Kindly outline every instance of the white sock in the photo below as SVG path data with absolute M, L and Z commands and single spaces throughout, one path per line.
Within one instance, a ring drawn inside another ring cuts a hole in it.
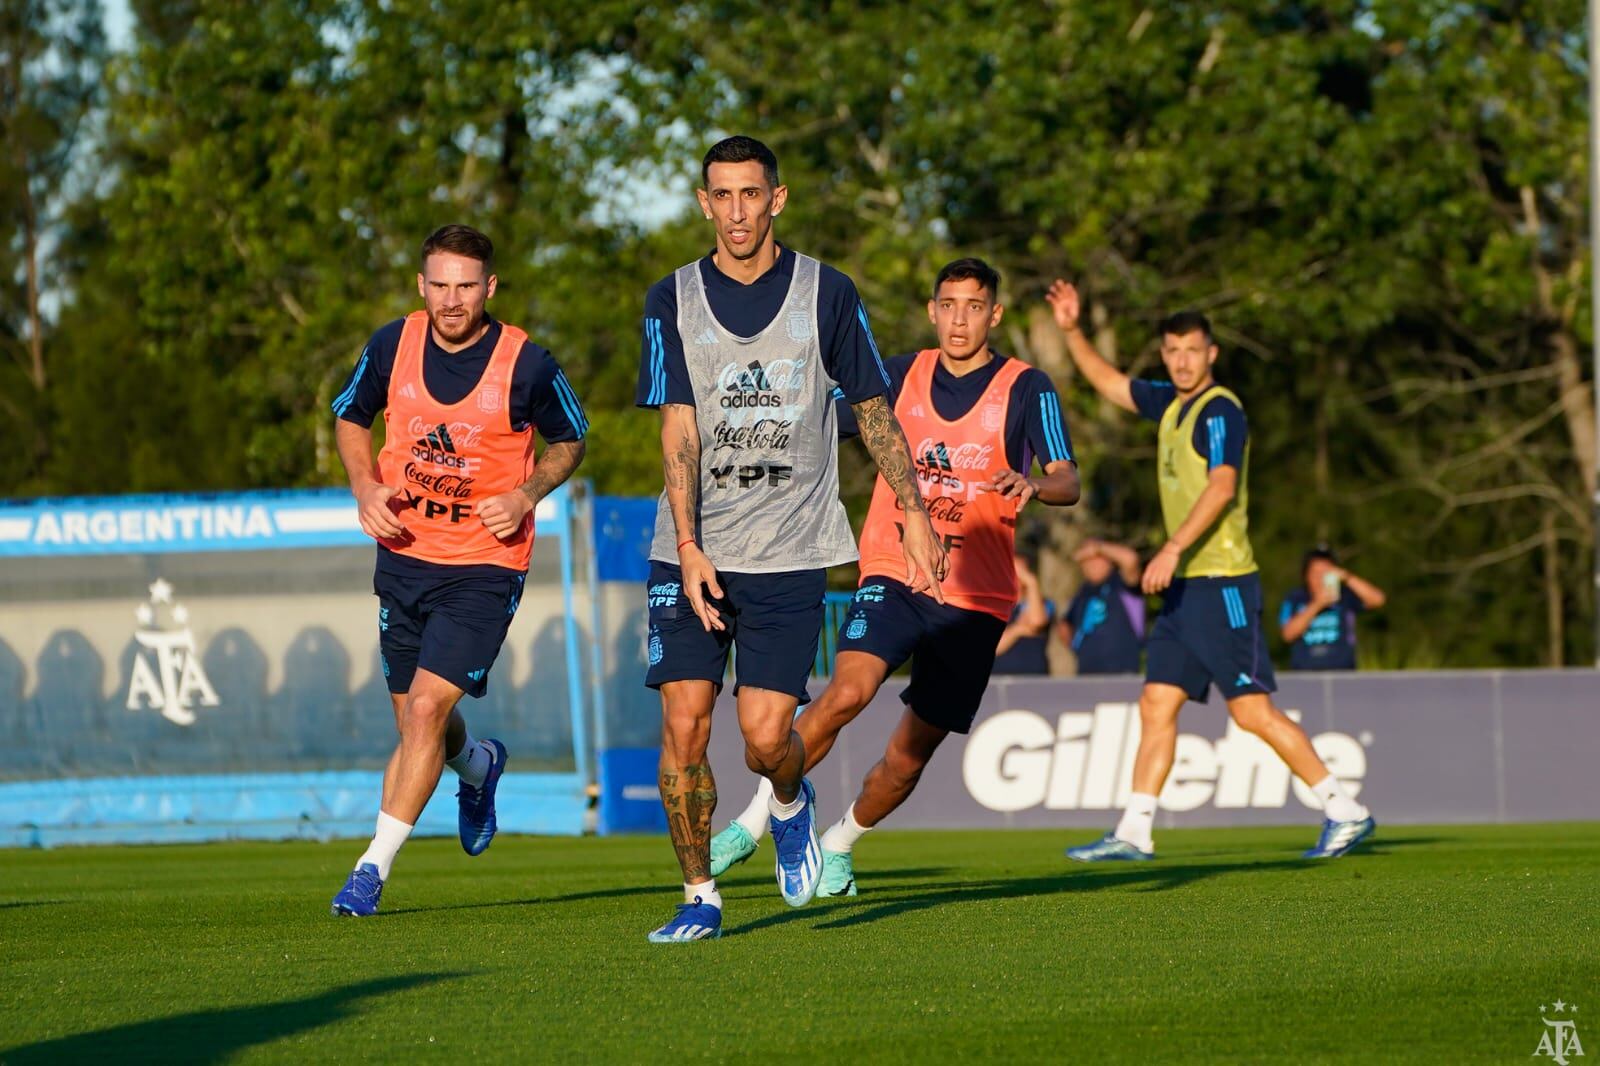
M 1125 811 L 1114 832 L 1114 836 L 1147 852 L 1153 851 L 1153 823 L 1157 808 L 1157 796 L 1138 792 L 1131 794 Z
M 762 839 L 768 829 L 769 803 L 773 795 L 772 786 L 768 778 L 759 778 L 759 786 L 749 805 L 735 820 L 758 842 Z
M 777 800 L 774 792 L 770 797 L 768 803 L 768 811 L 771 816 L 781 821 L 785 821 L 797 815 L 804 808 L 804 795 L 803 790 L 798 791 L 794 800 L 786 804 Z
M 1325 780 L 1313 786 L 1313 790 L 1323 804 L 1325 816 L 1334 821 L 1358 821 L 1369 817 L 1369 810 L 1347 794 L 1337 778 L 1330 774 Z
M 494 755 L 489 745 L 474 739 L 468 734 L 466 742 L 456 756 L 446 760 L 446 766 L 456 773 L 463 782 L 475 788 L 482 785 L 493 762 Z
M 721 911 L 722 901 L 719 893 L 716 888 L 714 878 L 698 884 L 684 882 L 685 902 L 691 904 L 695 903 L 697 896 L 701 903 L 712 906 Z
M 850 853 L 855 843 L 873 827 L 862 826 L 854 819 L 854 803 L 850 807 L 840 821 L 828 829 L 822 837 L 821 846 L 824 851 L 846 853 Z
M 371 862 L 377 867 L 380 879 L 387 881 L 394 859 L 411 832 L 414 826 L 380 811 L 377 820 L 375 834 L 367 849 L 358 860 L 356 866 Z

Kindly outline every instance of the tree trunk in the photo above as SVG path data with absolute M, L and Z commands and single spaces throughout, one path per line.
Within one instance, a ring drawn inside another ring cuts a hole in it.
M 1556 532 L 1556 512 L 1552 509 L 1546 509 L 1542 517 L 1543 555 L 1543 569 L 1547 614 L 1547 641 L 1546 664 L 1552 667 L 1563 666 L 1565 637 L 1564 628 L 1564 610 L 1559 553 L 1559 542 Z

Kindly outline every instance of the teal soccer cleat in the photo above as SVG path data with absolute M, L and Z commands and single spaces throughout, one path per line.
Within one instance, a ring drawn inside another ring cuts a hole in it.
M 1141 850 L 1132 844 L 1108 833 L 1102 839 L 1091 844 L 1067 849 L 1066 857 L 1074 861 L 1083 862 L 1127 861 L 1148 861 L 1154 859 L 1154 853 Z
M 832 897 L 853 897 L 858 894 L 853 872 L 852 854 L 845 852 L 834 852 L 822 850 L 823 865 L 816 895 Z
M 1305 859 L 1326 859 L 1340 857 L 1371 836 L 1377 824 L 1370 816 L 1365 819 L 1350 821 L 1325 820 L 1317 844 L 1302 854 Z
M 757 851 L 759 844 L 739 822 L 735 821 L 713 837 L 710 843 L 710 873 L 713 878 L 719 877 L 733 866 L 745 862 Z

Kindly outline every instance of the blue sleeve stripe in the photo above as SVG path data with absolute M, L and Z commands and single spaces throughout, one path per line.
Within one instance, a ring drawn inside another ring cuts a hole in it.
M 865 335 L 879 374 L 886 389 L 892 390 L 889 376 L 882 362 L 880 353 L 871 330 L 864 304 L 858 301 L 857 312 L 858 319 Z
M 651 317 L 645 319 L 645 333 L 650 346 L 649 366 L 650 380 L 650 387 L 647 397 L 647 402 L 653 405 L 660 405 L 664 399 L 664 363 L 659 319 Z
M 553 384 L 569 422 L 580 437 L 587 434 L 588 423 L 577 397 L 562 371 L 557 368 Z
M 363 348 L 362 354 L 347 386 L 333 401 L 331 406 L 335 414 L 342 415 L 353 402 L 358 385 L 365 371 L 369 356 L 369 346 Z
M 1041 420 L 1051 452 L 1050 461 L 1070 461 L 1072 457 L 1066 442 L 1063 419 L 1060 411 L 1058 398 L 1053 393 L 1040 393 Z
M 663 325 L 661 319 L 655 319 L 653 327 L 655 351 L 656 400 L 658 404 L 667 402 L 668 383 L 665 367 L 665 349 L 663 333 Z
M 1221 416 L 1214 416 L 1208 420 L 1210 464 L 1213 468 L 1225 464 L 1225 453 L 1224 449 L 1226 436 L 1225 421 Z

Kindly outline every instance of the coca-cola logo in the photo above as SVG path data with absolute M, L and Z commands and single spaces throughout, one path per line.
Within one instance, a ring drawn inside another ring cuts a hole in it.
M 462 421 L 444 423 L 452 441 L 458 449 L 475 447 L 481 440 L 484 432 L 484 425 Z M 437 423 L 413 416 L 406 427 L 408 435 L 423 436 L 435 430 L 441 423 Z
M 775 359 L 767 362 L 753 361 L 743 365 L 736 363 L 725 364 L 718 376 L 718 387 L 725 391 L 786 391 L 802 388 L 806 380 L 804 360 L 795 359 Z
M 945 495 L 923 499 L 925 506 L 931 519 L 955 524 L 959 524 L 963 520 L 965 507 L 969 501 L 961 500 Z
M 466 498 L 471 495 L 474 478 L 448 473 L 433 473 L 422 470 L 414 463 L 407 463 L 404 473 L 407 480 L 435 495 L 456 498 Z
M 734 426 L 727 422 L 719 423 L 714 430 L 714 447 L 738 450 L 780 450 L 788 448 L 794 420 L 765 418 L 743 426 Z
M 965 443 L 950 449 L 944 441 L 935 441 L 931 437 L 924 439 L 913 452 L 920 462 L 928 455 L 938 456 L 937 465 L 943 469 L 952 470 L 987 471 L 991 463 L 994 449 L 992 444 Z

